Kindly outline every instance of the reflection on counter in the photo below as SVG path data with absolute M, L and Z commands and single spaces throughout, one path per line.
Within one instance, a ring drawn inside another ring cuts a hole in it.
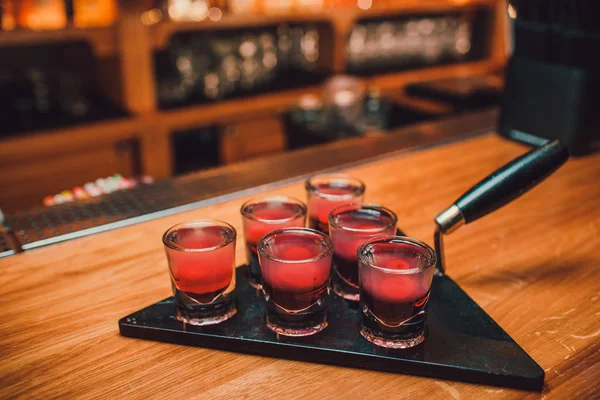
M 424 82 L 418 82 L 407 85 L 406 89 L 406 93 L 412 96 L 445 103 L 449 105 L 457 112 L 475 110 L 487 107 L 496 106 L 501 104 L 503 93 L 503 79 L 495 75 L 478 76 L 442 79 Z
M 408 126 L 417 123 L 440 118 L 442 115 L 415 108 L 403 106 L 381 96 L 375 92 L 368 95 L 360 101 L 361 112 L 355 121 L 350 121 L 339 113 L 326 111 L 319 102 L 312 105 L 305 104 L 291 111 L 286 115 L 284 120 L 288 146 L 289 149 L 297 149 L 330 142 L 349 137 L 359 136 L 372 132 L 383 132 Z M 313 102 L 307 99 L 306 103 Z
M 366 90 L 361 80 L 347 76 L 338 76 L 330 80 L 325 86 L 325 90 L 321 98 L 313 95 L 303 96 L 296 107 L 286 114 L 284 120 L 286 129 L 288 148 L 292 149 L 330 142 L 347 137 L 359 136 L 372 132 L 385 132 L 422 122 L 435 120 L 445 116 L 496 106 L 500 103 L 502 95 L 502 86 L 501 79 L 495 76 L 483 76 L 422 82 L 409 85 L 406 91 L 408 104 L 410 99 L 417 100 L 414 105 L 397 103 L 393 98 L 383 95 L 375 86 Z M 448 110 L 435 112 L 418 106 L 418 100 L 424 100 L 439 105 L 441 109 Z

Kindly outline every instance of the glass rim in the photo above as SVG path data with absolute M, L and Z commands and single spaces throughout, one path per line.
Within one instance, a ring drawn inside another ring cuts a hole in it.
M 330 226 L 345 231 L 355 233 L 371 233 L 382 232 L 392 227 L 396 228 L 398 221 L 397 215 L 389 208 L 373 203 L 355 202 L 357 203 L 344 204 L 333 209 L 328 216 L 328 221 Z M 392 218 L 392 221 L 384 226 L 380 227 L 365 229 L 346 227 L 341 225 L 335 221 L 335 216 L 345 211 L 358 210 L 363 210 L 373 210 L 383 212 Z
M 332 240 L 329 236 L 317 230 L 309 228 L 293 227 L 278 229 L 269 233 L 262 237 L 257 246 L 257 252 L 260 254 L 273 261 L 289 264 L 303 264 L 320 260 L 332 254 L 334 247 Z M 314 257 L 300 260 L 287 260 L 276 257 L 270 254 L 266 253 L 265 248 L 267 240 L 274 236 L 284 233 L 294 233 L 294 232 L 298 233 L 311 234 L 325 240 L 326 244 L 326 248 Z
M 305 203 L 293 197 L 287 196 L 271 196 L 267 195 L 265 196 L 255 197 L 250 199 L 243 203 L 240 209 L 240 212 L 243 217 L 251 220 L 269 224 L 279 224 L 289 222 L 307 215 L 307 207 Z M 300 207 L 299 211 L 293 215 L 289 217 L 281 219 L 267 219 L 259 218 L 244 209 L 251 205 L 269 201 L 278 201 L 290 203 L 297 205 Z
M 357 253 L 358 257 L 358 261 L 363 263 L 371 267 L 391 274 L 408 275 L 422 272 L 434 267 L 436 265 L 437 257 L 434 249 L 424 242 L 417 239 L 405 236 L 385 235 L 381 235 L 368 240 L 359 246 Z M 408 269 L 401 270 L 382 267 L 376 265 L 366 258 L 366 252 L 369 247 L 377 243 L 396 243 L 409 244 L 422 249 L 425 250 L 426 254 L 427 264 L 424 266 Z
M 332 173 L 330 174 L 320 174 L 309 177 L 305 182 L 305 189 L 309 192 L 319 197 L 332 200 L 337 200 L 352 199 L 364 194 L 366 187 L 362 181 L 350 175 L 342 173 Z M 359 189 L 357 194 L 353 193 L 338 195 L 340 194 L 329 194 L 320 192 L 313 182 L 316 179 L 328 179 L 347 182 Z
M 237 232 L 233 226 L 224 221 L 213 219 L 197 219 L 183 222 L 174 225 L 166 230 L 162 237 L 162 243 L 168 248 L 177 251 L 188 253 L 202 253 L 216 250 L 225 247 L 235 241 L 237 234 Z M 230 232 L 220 243 L 214 246 L 197 249 L 183 247 L 168 239 L 169 234 L 179 229 L 188 228 L 201 228 L 210 227 L 212 226 L 220 226 L 228 229 Z

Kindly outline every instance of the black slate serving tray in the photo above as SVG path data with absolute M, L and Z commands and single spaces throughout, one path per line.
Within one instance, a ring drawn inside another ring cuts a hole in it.
M 202 327 L 187 325 L 175 319 L 173 298 L 168 298 L 123 318 L 119 322 L 120 334 L 128 337 L 273 357 L 400 373 L 483 384 L 532 390 L 541 390 L 545 371 L 505 332 L 448 276 L 434 276 L 430 300 L 425 343 L 408 350 L 391 350 L 378 347 L 365 340 L 358 332 L 359 314 L 358 306 L 333 295 L 330 299 L 328 318 L 329 326 L 317 335 L 301 338 L 279 337 L 267 328 L 264 322 L 265 308 L 261 296 L 246 282 L 246 265 L 237 269 L 236 294 L 237 314 L 229 320 L 217 325 Z

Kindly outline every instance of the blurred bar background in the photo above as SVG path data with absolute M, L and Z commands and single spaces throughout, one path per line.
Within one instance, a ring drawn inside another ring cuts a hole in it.
M 0 1 L 0 209 L 10 212 L 38 205 L 62 203 L 196 171 L 357 136 L 380 135 L 414 124 L 496 106 L 501 102 L 504 68 L 511 45 L 509 22 L 516 10 L 502 0 L 7 0 Z

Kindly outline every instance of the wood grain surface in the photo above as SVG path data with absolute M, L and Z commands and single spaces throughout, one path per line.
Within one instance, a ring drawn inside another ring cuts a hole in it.
M 448 273 L 546 370 L 546 382 L 542 394 L 411 376 L 290 361 L 137 340 L 118 336 L 117 319 L 170 295 L 170 285 L 160 236 L 166 229 L 177 222 L 205 216 L 229 221 L 241 232 L 240 199 L 24 253 L 0 261 L 0 398 L 9 398 L 299 398 L 390 399 L 411 397 L 449 399 L 488 398 L 599 398 L 600 373 L 600 193 L 600 154 L 570 161 L 553 176 L 525 196 L 493 214 L 462 228 L 447 239 Z M 367 182 L 366 200 L 386 205 L 398 214 L 401 227 L 412 236 L 432 243 L 433 218 L 474 183 L 527 149 L 490 134 L 437 148 L 407 153 L 352 168 L 348 172 Z M 304 198 L 304 191 L 301 181 L 281 188 L 275 192 Z M 242 240 L 238 240 L 238 263 L 244 263 Z

